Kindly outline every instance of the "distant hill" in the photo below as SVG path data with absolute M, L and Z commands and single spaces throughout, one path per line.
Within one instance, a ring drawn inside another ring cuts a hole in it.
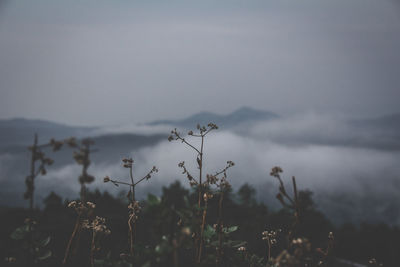
M 226 115 L 221 115 L 209 112 L 203 112 L 195 114 L 183 119 L 179 120 L 160 120 L 149 123 L 148 125 L 158 125 L 165 124 L 180 127 L 189 128 L 194 128 L 197 124 L 206 125 L 211 122 L 216 124 L 224 129 L 234 128 L 240 125 L 251 123 L 259 121 L 263 121 L 280 118 L 277 114 L 267 111 L 259 110 L 247 107 L 243 107 L 231 113 Z
M 51 138 L 60 139 L 66 138 L 72 136 L 80 137 L 89 135 L 96 128 L 90 127 L 80 127 L 68 126 L 63 124 L 42 120 L 32 120 L 20 118 L 15 118 L 17 119 L 0 120 L 0 147 L 4 148 L 5 147 L 17 145 L 27 145 L 33 143 L 33 137 L 35 133 L 39 133 L 39 141 L 47 141 Z

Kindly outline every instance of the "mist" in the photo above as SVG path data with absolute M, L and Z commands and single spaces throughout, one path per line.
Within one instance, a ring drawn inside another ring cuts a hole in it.
M 400 150 L 378 145 L 382 142 L 391 142 L 381 130 L 367 132 L 349 123 L 348 119 L 311 113 L 306 113 L 276 120 L 259 122 L 230 130 L 217 129 L 206 137 L 204 164 L 206 172 L 211 174 L 222 169 L 230 159 L 237 164 L 229 170 L 229 180 L 235 191 L 246 182 L 257 189 L 257 199 L 266 203 L 274 209 L 280 208 L 279 203 L 275 198 L 278 188 L 277 180 L 269 175 L 270 169 L 275 166 L 283 167 L 284 181 L 289 182 L 295 175 L 299 190 L 311 190 L 314 194 L 316 205 L 335 222 L 352 221 L 356 222 L 367 221 L 382 221 L 392 224 L 400 224 L 400 216 L 393 216 L 392 209 L 398 208 L 400 184 L 399 176 L 400 168 L 398 161 L 400 157 Z M 88 172 L 95 176 L 97 180 L 88 188 L 105 190 L 117 195 L 126 189 L 103 183 L 103 177 L 109 176 L 113 179 L 125 181 L 129 180 L 127 169 L 122 167 L 121 158 L 131 156 L 134 160 L 134 179 L 142 178 L 154 165 L 160 170 L 147 182 L 143 182 L 137 187 L 138 197 L 144 198 L 147 193 L 160 194 L 161 188 L 177 180 L 188 188 L 188 183 L 177 164 L 183 160 L 192 174 L 197 175 L 197 167 L 194 150 L 177 141 L 169 142 L 165 139 L 157 144 L 133 150 L 125 155 L 110 156 L 101 155 L 108 160 L 93 161 Z M 81 170 L 77 164 L 68 164 L 61 167 L 51 168 L 46 176 L 39 178 L 37 185 L 38 192 L 54 191 L 68 198 L 77 197 L 80 188 L 77 179 Z M 158 132 L 160 127 L 145 126 L 149 133 Z M 136 133 L 137 128 L 120 128 L 122 132 Z M 187 136 L 187 140 L 198 146 L 198 140 Z M 5 164 L 0 165 L 2 173 L 7 173 Z M 357 206 L 357 213 L 352 207 Z M 10 156 L 3 155 L 4 160 Z M 364 140 L 357 143 L 353 140 Z

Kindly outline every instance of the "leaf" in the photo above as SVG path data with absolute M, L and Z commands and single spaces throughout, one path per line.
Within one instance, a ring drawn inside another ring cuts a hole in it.
M 50 235 L 49 237 L 48 235 L 47 237 L 43 239 L 38 241 L 39 245 L 42 247 L 46 247 L 49 243 L 51 239 Z
M 238 230 L 238 226 L 230 226 L 232 227 L 228 227 L 224 228 L 224 229 L 223 231 L 227 234 L 234 232 L 237 230 Z
M 151 262 L 149 261 L 145 263 L 140 267 L 151 267 Z
M 16 229 L 11 233 L 10 237 L 15 240 L 20 240 L 24 239 L 29 230 L 27 227 L 23 226 L 21 227 L 20 227 Z
M 100 266 L 98 265 L 102 266 L 105 265 L 106 261 L 105 263 L 105 260 L 99 259 L 94 259 L 94 262 L 96 266 Z
M 247 242 L 245 241 L 233 241 L 231 244 L 232 247 L 234 248 L 238 248 L 244 246 L 248 245 L 247 244 Z
M 205 229 L 204 228 L 204 232 L 203 235 L 206 240 L 210 240 L 212 237 L 216 232 L 214 228 L 212 226 L 208 225 L 207 225 Z
M 185 206 L 188 208 L 190 208 L 190 203 L 188 197 L 185 195 L 183 199 L 184 199 Z
M 159 198 L 152 194 L 148 194 L 147 200 L 148 204 L 152 206 L 159 205 L 161 202 Z
M 38 257 L 38 260 L 44 260 L 50 257 L 51 257 L 52 253 L 50 250 L 46 250 L 43 255 Z

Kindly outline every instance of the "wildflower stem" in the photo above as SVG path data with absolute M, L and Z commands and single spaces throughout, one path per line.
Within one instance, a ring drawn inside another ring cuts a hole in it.
M 134 217 L 136 215 L 131 215 L 128 221 L 129 230 L 130 242 L 130 250 L 131 266 L 133 267 L 134 246 L 134 242 L 136 229 L 136 225 Z M 135 203 L 135 185 L 133 175 L 133 166 L 131 163 L 129 170 L 129 171 L 131 182 L 130 191 L 131 189 L 131 199 L 132 207 Z
M 199 163 L 199 178 L 198 199 L 198 203 L 199 211 L 201 208 L 201 201 L 203 193 L 202 175 L 203 165 L 203 160 L 204 140 L 204 136 L 202 133 L 201 138 L 201 144 L 199 156 L 199 160 L 198 165 Z M 202 220 L 199 233 L 200 233 L 199 240 L 199 245 L 197 249 L 198 253 L 197 258 L 197 263 L 200 263 L 201 259 L 202 250 L 203 242 L 203 237 L 205 221 L 207 205 L 207 201 L 206 200 L 205 204 L 202 217 Z
M 200 155 L 201 153 L 198 149 L 189 143 L 176 132 L 175 134 L 177 139 L 184 143 L 193 149 Z M 201 134 L 202 139 L 204 138 L 203 134 L 202 136 Z
M 81 214 L 78 214 L 78 216 L 72 233 L 68 243 L 67 246 L 64 257 L 63 261 L 63 265 L 66 265 L 70 252 L 73 241 L 74 240 L 77 233 L 80 227 L 81 219 Z
M 198 252 L 198 256 L 197 263 L 200 264 L 201 260 L 203 244 L 203 238 L 205 225 L 207 212 L 208 205 L 208 201 L 205 201 L 203 213 L 202 218 L 202 222 L 200 232 L 200 242 Z
M 216 266 L 218 267 L 221 263 L 222 259 L 222 243 L 223 239 L 222 230 L 223 225 L 222 222 L 222 209 L 224 196 L 224 192 L 225 191 L 221 190 L 220 195 L 218 206 L 218 219 L 217 223 L 218 241 L 218 247 L 217 251 Z
M 95 266 L 94 261 L 95 244 L 95 236 L 96 234 L 94 230 L 92 232 L 91 248 L 90 255 L 90 259 L 91 267 L 94 267 Z
M 201 141 L 201 147 L 199 155 L 200 159 L 199 158 L 200 163 L 199 170 L 199 186 L 198 201 L 198 205 L 200 209 L 201 207 L 202 189 L 202 178 L 203 160 L 203 156 L 204 140 L 204 136 L 202 136 Z
M 30 203 L 29 210 L 30 208 L 31 217 L 33 214 L 34 196 L 34 180 L 35 176 L 38 176 L 35 173 L 35 167 L 36 155 L 37 151 L 38 137 L 36 133 L 35 134 L 34 139 L 34 143 L 32 147 L 31 163 L 30 170 L 30 180 L 32 188 L 31 192 L 30 193 Z

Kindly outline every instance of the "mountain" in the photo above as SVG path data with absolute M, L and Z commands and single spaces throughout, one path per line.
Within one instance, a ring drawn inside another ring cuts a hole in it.
M 63 139 L 72 136 L 79 137 L 88 136 L 96 128 L 90 127 L 77 127 L 41 120 L 33 120 L 18 118 L 16 119 L 0 120 L 0 146 L 1 148 L 18 145 L 30 145 L 33 141 L 33 137 L 35 133 L 39 133 L 39 142 L 45 142 L 52 138 L 59 139 Z
M 280 118 L 277 114 L 267 111 L 259 110 L 248 107 L 243 107 L 231 113 L 226 115 L 222 115 L 209 112 L 201 112 L 180 120 L 160 120 L 149 123 L 148 125 L 159 125 L 164 124 L 180 127 L 189 128 L 193 128 L 198 124 L 202 125 L 206 125 L 211 122 L 216 124 L 224 129 L 234 128 L 240 125 L 252 123 L 259 121 L 263 121 Z

